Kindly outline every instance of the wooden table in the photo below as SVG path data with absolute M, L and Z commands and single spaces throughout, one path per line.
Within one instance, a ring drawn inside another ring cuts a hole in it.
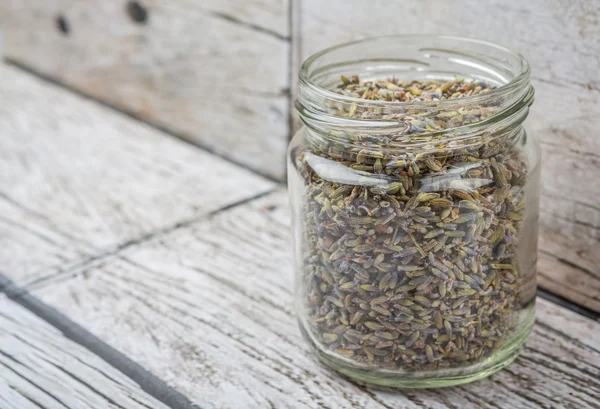
M 560 295 L 545 294 L 552 300 L 570 299 L 576 312 L 538 297 L 536 325 L 523 353 L 513 365 L 485 380 L 461 387 L 427 391 L 385 391 L 352 384 L 316 362 L 299 333 L 293 313 L 289 213 L 285 187 L 101 105 L 7 65 L 1 69 L 0 140 L 0 409 L 159 408 L 417 408 L 600 408 L 600 322 L 594 320 L 600 305 L 599 252 L 552 234 L 542 235 L 540 264 L 542 285 Z

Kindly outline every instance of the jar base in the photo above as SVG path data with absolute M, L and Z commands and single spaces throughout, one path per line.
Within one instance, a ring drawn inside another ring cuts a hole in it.
M 532 308 L 521 328 L 505 346 L 483 361 L 471 366 L 432 372 L 400 372 L 384 369 L 375 369 L 365 366 L 361 367 L 355 363 L 346 359 L 338 357 L 333 354 L 318 347 L 302 325 L 300 325 L 301 331 L 320 361 L 327 366 L 347 378 L 358 383 L 390 388 L 436 388 L 454 386 L 473 382 L 487 377 L 509 365 L 518 357 L 525 341 L 532 329 L 535 321 L 535 309 Z

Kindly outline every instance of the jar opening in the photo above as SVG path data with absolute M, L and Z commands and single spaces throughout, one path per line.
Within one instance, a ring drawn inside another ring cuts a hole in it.
M 427 105 L 447 106 L 459 104 L 481 104 L 490 99 L 499 98 L 508 94 L 528 87 L 530 76 L 530 66 L 523 56 L 497 44 L 463 37 L 436 35 L 391 35 L 371 38 L 343 44 L 325 49 L 310 56 L 303 64 L 299 73 L 301 103 L 305 93 L 314 92 L 331 101 L 362 104 L 369 104 L 386 107 L 392 106 L 409 108 Z M 366 80 L 390 77 L 418 80 L 423 79 L 451 80 L 457 77 L 475 81 L 485 81 L 495 86 L 491 92 L 484 94 L 462 98 L 460 100 L 420 101 L 416 103 L 379 100 L 373 101 L 338 94 L 330 90 L 340 81 L 340 75 L 355 74 Z
M 441 142 L 462 146 L 480 142 L 482 134 L 496 133 L 500 135 L 506 130 L 514 130 L 526 117 L 533 98 L 533 89 L 530 84 L 530 68 L 526 60 L 519 54 L 492 43 L 460 37 L 428 35 L 400 35 L 373 38 L 344 44 L 321 51 L 307 59 L 299 73 L 299 96 L 296 103 L 301 119 L 315 139 L 320 139 L 320 143 L 341 143 L 347 146 L 358 146 L 367 142 L 373 147 L 391 150 L 401 150 L 406 147 Z M 452 80 L 459 77 L 467 81 L 483 81 L 496 87 L 487 92 L 453 99 L 423 100 L 405 102 L 365 99 L 341 94 L 331 90 L 339 83 L 342 75 L 356 75 L 363 80 L 394 78 L 408 80 Z M 437 117 L 439 126 L 413 126 L 417 120 Z M 454 116 L 459 120 L 442 120 Z

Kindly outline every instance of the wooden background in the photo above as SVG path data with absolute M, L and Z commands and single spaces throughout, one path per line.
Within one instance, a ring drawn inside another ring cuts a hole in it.
M 524 54 L 532 64 L 536 98 L 528 124 L 529 130 L 541 140 L 543 150 L 541 224 L 548 233 L 541 240 L 541 285 L 568 298 L 576 293 L 586 307 L 600 310 L 600 269 L 598 260 L 600 232 L 600 21 L 600 0 L 491 0 L 483 2 L 479 0 L 337 0 L 333 1 L 309 0 L 0 0 L 0 23 L 4 32 L 4 58 L 16 65 L 144 121 L 165 132 L 195 144 L 276 181 L 285 180 L 285 148 L 297 123 L 292 107 L 299 64 L 312 53 L 330 45 L 367 36 L 401 33 L 443 33 L 475 37 L 501 43 Z
M 0 387 L 0 409 L 282 408 L 405 409 L 439 408 L 490 409 L 504 408 L 597 409 L 600 398 L 600 243 L 598 236 L 599 79 L 599 0 L 466 1 L 430 1 L 202 0 L 0 0 L 0 15 L 7 64 L 0 64 Z M 494 40 L 522 51 L 532 62 L 538 97 L 528 126 L 541 138 L 545 157 L 539 261 L 539 293 L 535 328 L 520 357 L 510 367 L 478 383 L 442 390 L 393 392 L 351 384 L 316 362 L 298 331 L 293 310 L 290 215 L 283 179 L 285 148 L 293 126 L 290 108 L 299 61 L 320 47 L 363 36 L 404 32 L 447 32 Z

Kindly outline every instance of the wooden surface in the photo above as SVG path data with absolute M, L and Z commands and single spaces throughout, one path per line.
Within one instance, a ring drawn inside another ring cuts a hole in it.
M 600 314 L 600 243 L 590 245 L 550 232 L 545 232 L 540 235 L 538 270 L 538 282 L 541 287 Z
M 42 408 L 49 409 L 82 408 L 141 409 L 147 408 L 165 409 L 169 408 L 147 394 L 134 382 L 89 351 L 65 338 L 60 332 L 19 305 L 0 294 L 0 409 L 25 409 Z
M 538 322 L 523 354 L 516 363 L 485 381 L 457 388 L 401 394 L 354 386 L 315 362 L 297 328 L 292 306 L 292 268 L 290 253 L 287 195 L 281 191 L 197 222 L 103 260 L 78 272 L 75 278 L 68 275 L 32 293 L 60 311 L 124 354 L 131 357 L 203 408 L 398 408 L 511 408 L 596 408 L 600 397 L 600 323 L 586 319 L 543 300 L 538 301 Z
M 89 258 L 112 252 L 161 229 L 167 229 L 269 190 L 274 184 L 243 169 L 97 104 L 10 67 L 0 66 L 0 90 L 4 103 L 0 104 L 0 271 L 19 284 L 25 284 L 46 277 Z
M 126 1 L 35 0 L 27 1 L 0 0 L 0 23 L 3 29 L 5 56 L 33 70 L 167 129 L 233 160 L 272 177 L 282 179 L 284 175 L 284 157 L 288 136 L 289 43 L 288 8 L 287 0 L 259 0 L 245 1 L 141 0 L 137 2 L 147 12 L 147 22 L 134 22 L 127 13 Z M 69 27 L 69 33 L 61 32 L 57 23 L 59 15 Z
M 600 183 L 587 183 L 596 179 L 600 171 L 600 139 L 597 134 L 600 127 L 600 83 L 597 73 L 600 69 L 600 31 L 598 27 L 600 19 L 600 5 L 597 0 L 537 0 L 529 1 L 495 0 L 483 2 L 476 0 L 425 1 L 351 0 L 343 1 L 297 0 L 295 6 L 294 73 L 305 58 L 324 47 L 370 36 L 409 33 L 442 33 L 474 37 L 500 43 L 522 53 L 532 64 L 532 81 L 536 89 L 536 96 L 528 123 L 529 130 L 541 140 L 543 153 L 542 179 L 541 222 L 547 228 L 592 244 L 600 238 Z

